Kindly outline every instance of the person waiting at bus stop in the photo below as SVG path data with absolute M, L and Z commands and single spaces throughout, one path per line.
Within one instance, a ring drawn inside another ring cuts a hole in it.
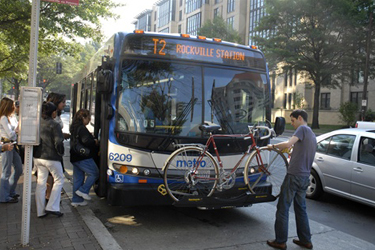
M 15 192 L 17 185 L 18 180 L 23 172 L 21 158 L 15 147 L 12 147 L 12 150 L 9 150 L 3 153 L 2 158 L 2 171 L 0 187 L 0 203 L 17 203 L 20 195 Z M 3 97 L 0 103 L 0 129 L 1 141 L 4 143 L 14 142 L 17 140 L 18 124 L 16 120 L 11 118 L 15 109 L 14 101 L 6 97 Z M 12 165 L 14 170 L 12 174 L 12 172 Z
M 89 110 L 81 109 L 74 115 L 70 129 L 71 136 L 70 141 L 70 160 L 73 166 L 73 196 L 71 205 L 75 207 L 88 205 L 85 200 L 91 200 L 89 193 L 90 190 L 99 176 L 99 170 L 94 160 L 94 155 L 97 151 L 96 147 L 98 144 L 98 140 L 93 137 L 93 136 L 86 127 L 90 121 L 90 114 Z M 75 150 L 77 143 L 79 143 L 89 150 L 89 155 L 83 155 Z M 85 173 L 87 177 L 85 182 Z
M 42 117 L 40 125 L 40 144 L 34 147 L 34 164 L 37 169 L 37 183 L 35 195 L 37 210 L 37 216 L 40 218 L 50 214 L 60 217 L 64 214 L 60 212 L 60 207 L 61 191 L 63 186 L 64 180 L 63 170 L 61 162 L 64 151 L 63 137 L 61 127 L 58 122 L 54 120 L 57 113 L 57 107 L 51 102 L 44 102 L 42 106 Z M 50 198 L 47 203 L 45 198 L 46 192 L 46 183 L 50 172 L 54 180 L 54 184 L 51 193 Z
M 286 243 L 288 238 L 288 231 L 289 211 L 292 201 L 294 204 L 294 209 L 296 220 L 297 231 L 298 239 L 293 239 L 293 243 L 305 248 L 310 249 L 314 248 L 311 242 L 311 235 L 308 217 L 306 210 L 306 191 L 310 182 L 309 177 L 316 150 L 316 138 L 311 128 L 307 126 L 308 113 L 303 110 L 294 110 L 291 114 L 291 124 L 296 130 L 292 136 L 288 141 L 272 145 L 268 145 L 268 148 L 275 148 L 281 150 L 288 148 L 294 145 L 286 176 L 281 187 L 281 191 L 278 200 L 275 225 L 275 229 L 276 239 L 271 241 L 266 241 L 269 246 L 279 249 L 287 249 Z

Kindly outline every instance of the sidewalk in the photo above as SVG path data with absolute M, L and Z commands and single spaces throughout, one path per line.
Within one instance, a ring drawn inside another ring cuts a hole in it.
M 0 204 L 0 249 L 48 249 L 85 250 L 83 249 L 97 250 L 102 249 L 93 235 L 81 217 L 78 211 L 70 205 L 70 200 L 66 193 L 61 196 L 61 211 L 65 214 L 60 218 L 50 215 L 43 218 L 37 218 L 35 200 L 35 190 L 36 184 L 34 175 L 33 177 L 31 201 L 30 228 L 29 246 L 24 247 L 21 245 L 22 211 L 23 175 L 21 176 L 16 192 L 22 195 L 17 203 Z M 69 180 L 65 179 L 66 183 Z
M 22 215 L 23 174 L 18 182 L 16 193 L 21 195 L 18 203 L 0 203 L 0 249 L 39 249 L 52 250 L 56 249 L 73 250 L 83 250 L 87 249 L 94 250 L 98 250 L 102 248 L 84 221 L 78 210 L 70 205 L 71 199 L 68 195 L 72 188 L 69 179 L 65 178 L 64 188 L 65 192 L 61 197 L 61 212 L 65 213 L 60 219 L 52 215 L 42 218 L 37 218 L 36 212 L 35 197 L 36 177 L 32 177 L 31 203 L 30 216 L 30 230 L 29 245 L 25 247 L 21 245 Z M 1 164 L 1 156 L 0 159 L 0 175 L 2 171 Z

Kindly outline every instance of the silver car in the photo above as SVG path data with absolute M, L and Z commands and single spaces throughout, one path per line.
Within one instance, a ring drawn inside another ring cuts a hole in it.
M 375 129 L 365 129 L 352 128 L 348 129 L 335 130 L 317 137 L 317 149 L 310 177 L 310 185 L 307 191 L 307 197 L 313 199 L 317 199 L 325 192 L 337 195 L 375 207 Z

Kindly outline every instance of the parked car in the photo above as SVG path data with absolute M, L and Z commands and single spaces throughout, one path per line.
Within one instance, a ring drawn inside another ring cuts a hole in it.
M 307 191 L 307 197 L 313 199 L 317 199 L 325 192 L 337 195 L 375 207 L 375 153 L 374 149 L 375 143 L 375 129 L 366 129 L 350 128 L 337 130 L 321 135 L 317 137 L 317 152 L 313 164 L 310 177 L 310 184 Z
M 355 128 L 368 128 L 375 129 L 375 122 L 363 121 L 357 121 L 355 125 Z

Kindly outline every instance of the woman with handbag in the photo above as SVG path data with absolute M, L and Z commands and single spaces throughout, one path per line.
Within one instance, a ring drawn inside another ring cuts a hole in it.
M 17 186 L 17 182 L 23 171 L 21 158 L 15 147 L 10 151 L 3 152 L 2 159 L 2 171 L 0 187 L 0 203 L 17 203 L 18 201 L 19 194 L 16 194 L 15 190 Z M 0 131 L 1 139 L 3 143 L 7 143 L 12 142 L 17 140 L 17 134 L 18 124 L 15 119 L 10 118 L 15 110 L 14 101 L 4 96 L 0 103 Z M 12 175 L 11 169 L 13 164 L 14 170 Z
M 34 165 L 36 166 L 38 175 L 37 178 L 37 185 L 35 193 L 37 209 L 37 215 L 39 218 L 51 214 L 61 217 L 64 214 L 60 212 L 60 207 L 61 191 L 63 186 L 64 180 L 63 170 L 61 162 L 64 151 L 63 137 L 61 127 L 58 122 L 54 120 L 57 112 L 57 107 L 51 102 L 44 102 L 42 106 L 42 117 L 40 127 L 40 144 L 34 147 Z M 46 192 L 46 184 L 49 173 L 51 173 L 54 180 L 54 184 L 51 193 L 50 198 L 47 203 L 45 198 Z
M 70 141 L 70 160 L 73 166 L 73 196 L 71 205 L 75 207 L 88 205 L 85 200 L 91 200 L 89 193 L 90 190 L 99 176 L 99 170 L 93 158 L 96 151 L 96 147 L 98 144 L 98 140 L 93 137 L 86 127 L 90 121 L 90 112 L 85 109 L 81 109 L 74 115 L 70 129 L 71 136 Z M 87 177 L 85 182 L 85 173 Z

